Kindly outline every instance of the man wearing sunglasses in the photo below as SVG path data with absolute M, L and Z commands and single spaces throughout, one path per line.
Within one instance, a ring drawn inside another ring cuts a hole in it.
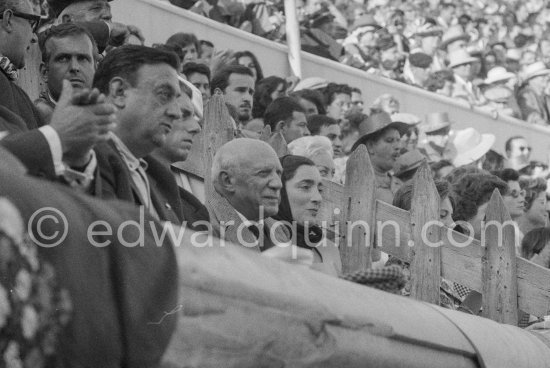
M 527 141 L 523 136 L 513 136 L 506 141 L 505 145 L 505 149 L 507 160 L 507 164 L 506 166 L 518 171 L 524 168 L 530 164 L 531 147 Z
M 25 58 L 32 43 L 37 42 L 35 33 L 39 18 L 33 14 L 29 0 L 0 0 L 0 132 L 7 136 L 2 139 L 0 143 L 18 157 L 28 169 L 30 174 L 54 180 L 76 167 L 81 168 L 90 165 L 88 151 L 84 147 L 89 147 L 90 142 L 97 142 L 106 139 L 106 135 L 114 125 L 114 120 L 111 116 L 115 111 L 114 107 L 104 103 L 98 91 L 83 90 L 73 94 L 72 86 L 65 82 L 62 94 L 52 116 L 50 125 L 46 125 L 27 95 L 16 83 L 18 76 L 18 70 L 25 66 Z M 78 127 L 87 127 L 87 134 L 83 134 Z

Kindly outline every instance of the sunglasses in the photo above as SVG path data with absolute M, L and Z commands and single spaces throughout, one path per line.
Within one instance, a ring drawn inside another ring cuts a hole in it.
M 518 198 L 520 196 L 525 196 L 526 194 L 526 190 L 521 190 L 519 191 L 515 190 L 511 190 L 513 191 L 509 192 L 509 195 L 514 198 Z
M 8 9 L 13 15 L 13 16 L 21 18 L 26 20 L 30 23 L 32 30 L 33 33 L 37 33 L 40 24 L 41 18 L 39 15 L 31 14 L 20 12 L 14 10 L 10 10 Z M 3 14 L 0 14 L 0 19 L 3 18 Z
M 526 151 L 531 152 L 532 148 L 530 147 L 520 147 L 518 148 L 522 151 Z

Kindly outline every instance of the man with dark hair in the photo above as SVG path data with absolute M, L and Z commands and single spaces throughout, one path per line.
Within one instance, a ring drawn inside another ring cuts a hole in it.
M 0 58 L 0 130 L 8 133 L 1 143 L 24 163 L 32 174 L 54 180 L 67 174 L 73 166 L 83 167 L 89 164 L 89 147 L 98 141 L 106 139 L 106 135 L 111 128 L 113 120 L 110 116 L 114 111 L 113 107 L 102 103 L 98 92 L 83 91 L 74 95 L 70 83 L 65 82 L 60 102 L 54 111 L 49 126 L 45 123 L 25 92 L 14 83 L 18 77 L 18 69 L 24 68 L 26 52 L 35 38 L 34 34 L 40 18 L 32 13 L 32 8 L 28 0 L 18 1 L 0 0 L 0 16 L 2 20 L 0 24 Z
M 226 103 L 230 104 L 237 110 L 238 114 L 239 123 L 245 125 L 252 117 L 252 112 L 254 89 L 255 84 L 253 72 L 247 67 L 240 65 L 231 65 L 222 69 L 215 74 L 211 81 L 211 93 L 214 94 L 217 88 L 224 94 Z
M 347 114 L 348 116 L 355 113 L 362 113 L 363 111 L 364 101 L 362 95 L 362 91 L 358 88 L 352 87 L 351 90 L 351 107 Z
M 518 171 L 524 168 L 530 164 L 531 147 L 527 141 L 523 136 L 514 136 L 505 141 L 505 151 L 507 159 L 506 166 Z
M 169 170 L 157 160 L 150 156 L 154 150 L 164 145 L 175 121 L 181 119 L 182 115 L 177 99 L 181 94 L 177 73 L 179 65 L 176 55 L 148 47 L 128 45 L 112 50 L 99 65 L 94 81 L 94 86 L 104 93 L 107 100 L 117 107 L 117 126 L 109 136 L 109 140 L 96 147 L 102 182 L 101 195 L 105 197 L 114 197 L 143 206 L 154 216 L 164 221 L 183 222 L 182 207 L 175 179 Z
M 204 106 L 207 103 L 211 95 L 210 87 L 211 75 L 209 67 L 204 64 L 191 62 L 187 62 L 182 68 L 182 72 L 186 77 L 188 81 L 198 88 L 201 93 Z
M 339 125 L 336 120 L 324 115 L 312 115 L 307 118 L 308 128 L 312 136 L 313 135 L 318 135 L 327 137 L 331 141 L 334 155 L 334 157 L 340 157 L 343 155 L 342 148 L 342 142 L 340 138 L 341 134 L 341 130 Z
M 93 37 L 87 30 L 71 22 L 57 26 L 53 26 L 41 34 L 39 42 L 42 55 L 42 62 L 40 68 L 43 81 L 47 84 L 47 91 L 41 93 L 40 97 L 35 103 L 45 121 L 49 121 L 62 90 L 64 80 L 69 80 L 74 90 L 81 90 L 91 88 L 96 67 L 97 47 Z
M 303 108 L 301 106 L 296 100 L 290 97 L 282 97 L 273 101 L 267 108 L 264 115 L 264 123 L 270 126 L 272 132 L 282 134 L 287 144 L 305 135 L 310 135 L 307 125 L 307 123 Z
M 325 101 L 327 106 L 327 116 L 337 120 L 343 120 L 350 109 L 351 105 L 351 96 L 352 92 L 350 86 L 343 84 L 330 83 L 324 90 Z
M 319 114 L 324 115 L 326 114 L 324 98 L 322 94 L 319 91 L 310 89 L 304 89 L 302 90 L 296 91 L 290 94 L 290 96 L 296 98 L 305 111 L 306 116 L 315 115 Z

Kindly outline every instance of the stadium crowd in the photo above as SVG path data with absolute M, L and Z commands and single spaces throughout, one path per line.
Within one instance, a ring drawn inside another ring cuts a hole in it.
M 176 325 L 176 315 L 165 315 L 177 302 L 177 268 L 172 241 L 164 237 L 160 247 L 156 230 L 146 229 L 138 248 L 127 247 L 119 235 L 98 231 L 91 238 L 85 227 L 99 221 L 114 226 L 144 216 L 157 230 L 165 226 L 184 227 L 225 239 L 270 258 L 303 265 L 335 277 L 356 281 L 357 275 L 343 274 L 340 253 L 320 217 L 325 179 L 344 184 L 348 158 L 359 146 L 365 146 L 375 172 L 375 198 L 410 211 L 414 175 L 426 161 L 430 166 L 440 200 L 440 223 L 480 240 L 483 220 L 493 191 L 497 188 L 516 227 L 517 255 L 550 269 L 547 186 L 548 164 L 531 160 L 529 142 L 521 136 L 510 136 L 500 156 L 493 134 L 481 134 L 473 128 L 455 131 L 447 113 L 427 111 L 423 118 L 401 111 L 398 99 L 384 94 L 367 108 L 358 88 L 319 78 L 298 79 L 286 76 L 268 76 L 251 49 L 233 53 L 214 51 L 215 40 L 200 40 L 200 35 L 177 32 L 163 42 L 147 48 L 139 28 L 113 21 L 108 0 L 51 0 L 47 3 L 25 0 L 0 0 L 0 254 L 0 367 L 47 366 L 157 367 Z M 545 22 L 545 2 L 469 3 L 407 2 L 394 9 L 388 1 L 336 4 L 307 1 L 300 10 L 312 41 L 310 50 L 361 67 L 368 71 L 464 99 L 468 103 L 519 114 L 532 123 L 549 124 L 546 97 L 547 80 Z M 206 160 L 197 142 L 212 96 L 223 97 L 236 136 L 218 150 L 201 178 L 185 169 L 188 159 Z M 34 233 L 26 234 L 22 222 L 40 208 L 52 207 L 65 214 L 71 226 L 61 247 L 41 246 Z M 173 1 L 176 5 L 197 8 L 211 17 L 256 32 L 266 26 L 258 13 L 285 19 L 266 4 L 251 4 L 239 15 L 217 3 Z M 40 74 L 46 87 L 35 102 L 16 84 L 32 43 L 38 42 L 41 52 Z M 441 280 L 442 305 L 479 315 L 476 292 L 457 284 Z M 408 270 L 408 264 L 375 251 L 373 267 L 383 270 Z M 277 27 L 261 34 L 281 40 Z M 408 295 L 409 284 L 403 279 L 398 292 Z M 212 178 L 212 193 L 204 188 L 204 177 Z M 524 313 L 524 326 L 537 320 Z M 326 39 L 327 50 L 319 50 L 319 40 Z M 291 250 L 276 245 L 291 242 Z

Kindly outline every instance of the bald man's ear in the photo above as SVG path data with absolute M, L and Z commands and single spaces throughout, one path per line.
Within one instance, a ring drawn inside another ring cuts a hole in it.
M 218 177 L 218 182 L 219 186 L 223 189 L 224 192 L 233 193 L 235 192 L 235 179 L 233 175 L 226 171 L 221 171 Z
M 119 109 L 124 109 L 126 105 L 126 100 L 128 96 L 127 93 L 130 86 L 124 79 L 119 77 L 114 77 L 109 83 L 109 91 L 108 96 L 112 103 Z

